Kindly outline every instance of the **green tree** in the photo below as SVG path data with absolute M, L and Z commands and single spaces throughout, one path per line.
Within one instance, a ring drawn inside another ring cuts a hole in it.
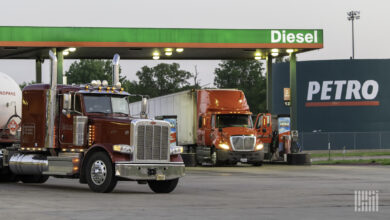
M 29 82 L 24 82 L 18 86 L 21 88 L 19 89 L 23 90 L 23 88 L 29 85 L 37 83 L 35 81 L 31 81 Z
M 112 82 L 112 65 L 111 61 L 107 60 L 81 59 L 83 60 L 73 62 L 69 69 L 66 73 L 68 84 L 82 84 L 89 83 L 93 80 L 102 80 L 100 81 L 107 80 L 111 86 Z M 126 78 L 122 77 L 122 81 Z M 121 68 L 120 71 L 121 73 Z
M 278 57 L 275 59 L 275 63 L 279 63 L 290 62 L 290 58 L 288 57 Z
M 180 70 L 180 65 L 177 63 L 169 64 L 161 63 L 156 66 L 151 68 L 152 67 L 143 66 L 136 74 L 139 80 L 138 84 L 136 89 L 139 94 L 149 95 L 150 97 L 154 97 L 168 94 L 190 88 L 190 85 L 188 81 L 193 75 L 189 72 L 184 70 Z
M 215 76 L 214 81 L 214 85 L 219 88 L 236 88 L 242 90 L 245 94 L 248 103 L 252 112 L 255 114 L 266 111 L 266 80 L 262 73 L 264 69 L 262 66 L 262 63 L 256 60 L 223 60 L 219 65 L 219 67 L 215 69 L 214 74 Z

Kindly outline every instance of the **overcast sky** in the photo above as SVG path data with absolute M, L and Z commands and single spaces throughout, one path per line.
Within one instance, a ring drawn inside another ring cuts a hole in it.
M 298 60 L 348 59 L 351 55 L 351 24 L 346 18 L 346 12 L 352 10 L 361 10 L 361 19 L 356 22 L 355 29 L 355 58 L 360 59 L 390 58 L 390 18 L 388 14 L 390 10 L 390 0 L 382 0 L 275 0 L 271 1 L 249 0 L 146 0 L 139 1 L 119 0 L 104 1 L 98 0 L 68 0 L 64 1 L 42 0 L 9 0 L 0 2 L 0 26 L 78 26 L 107 27 L 162 27 L 185 28 L 214 28 L 253 29 L 324 29 L 324 49 L 298 55 Z M 6 73 L 19 82 L 35 80 L 35 61 L 0 60 L 0 72 Z M 213 71 L 219 61 L 180 61 L 182 68 L 193 72 L 196 64 L 200 74 L 201 84 L 213 83 Z M 153 66 L 160 62 L 167 61 L 121 61 L 122 71 L 129 79 L 136 80 L 135 72 L 143 65 Z M 45 61 L 43 68 L 43 80 L 48 83 L 49 75 L 49 62 Z M 65 61 L 65 71 L 69 68 L 72 61 Z

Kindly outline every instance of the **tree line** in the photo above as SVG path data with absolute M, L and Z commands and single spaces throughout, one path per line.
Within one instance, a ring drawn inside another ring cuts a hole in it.
M 132 94 L 137 94 L 149 96 L 151 98 L 168 94 L 191 89 L 200 89 L 198 74 L 196 70 L 194 73 L 181 69 L 178 63 L 167 64 L 161 63 L 153 67 L 144 66 L 136 72 L 137 80 L 130 80 L 121 74 L 120 75 L 120 81 L 124 90 Z M 214 86 L 218 88 L 236 88 L 244 91 L 246 97 L 251 110 L 255 114 L 266 111 L 266 80 L 263 73 L 264 69 L 262 63 L 256 60 L 223 60 L 214 71 Z M 110 60 L 97 60 L 83 59 L 72 63 L 69 69 L 65 74 L 68 84 L 85 84 L 97 79 L 101 80 L 107 80 L 111 86 L 112 82 L 112 65 Z M 140 97 L 131 97 L 131 101 L 138 101 Z M 21 87 L 27 85 L 24 82 Z

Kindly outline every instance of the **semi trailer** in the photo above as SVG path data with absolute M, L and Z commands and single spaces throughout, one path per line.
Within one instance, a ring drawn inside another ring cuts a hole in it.
M 2 120 L 3 125 L 2 136 L 0 143 L 0 181 L 20 181 L 24 183 L 43 183 L 51 176 L 61 178 L 68 178 L 79 179 L 79 183 L 87 183 L 91 190 L 97 192 L 111 192 L 119 181 L 135 181 L 141 184 L 147 184 L 155 193 L 168 193 L 174 190 L 177 185 L 179 178 L 185 175 L 184 164 L 180 155 L 182 147 L 169 145 L 170 129 L 170 123 L 161 120 L 135 119 L 130 117 L 128 98 L 130 94 L 125 92 L 118 81 L 119 54 L 114 57 L 113 86 L 109 86 L 106 81 L 95 80 L 88 84 L 82 85 L 56 85 L 56 57 L 50 50 L 50 55 L 52 62 L 51 70 L 52 74 L 51 84 L 38 84 L 27 86 L 23 89 L 21 99 L 16 101 L 16 113 L 0 111 L 1 118 L 20 118 L 20 105 L 21 109 L 20 133 L 12 134 L 9 123 L 15 119 Z M 3 109 L 8 103 L 0 103 Z
M 189 90 L 159 97 L 152 98 L 148 100 L 148 117 L 158 119 L 166 119 L 175 120 L 176 128 L 176 137 L 177 145 L 184 147 L 183 159 L 186 164 L 192 166 L 196 163 L 205 165 L 234 164 L 239 162 L 257 165 L 261 165 L 264 157 L 263 144 L 256 136 L 256 132 L 253 128 L 253 124 L 250 110 L 243 92 L 236 89 L 201 89 L 199 90 Z M 131 114 L 137 115 L 140 110 L 141 102 L 135 102 L 130 104 L 130 110 Z

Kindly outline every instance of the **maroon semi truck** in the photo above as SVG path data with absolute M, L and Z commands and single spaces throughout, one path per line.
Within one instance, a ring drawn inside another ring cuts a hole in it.
M 109 192 L 113 190 L 118 180 L 125 180 L 136 181 L 141 184 L 147 184 L 155 193 L 168 193 L 174 190 L 180 177 L 184 176 L 184 164 L 180 155 L 182 147 L 169 145 L 170 130 L 170 123 L 160 120 L 138 119 L 129 117 L 128 93 L 124 91 L 116 81 L 115 86 L 108 86 L 106 81 L 102 83 L 95 81 L 90 84 L 80 86 L 56 85 L 56 57 L 51 53 L 52 63 L 52 85 L 44 84 L 31 85 L 24 88 L 22 92 L 22 113 L 20 141 L 13 144 L 0 144 L 0 180 L 13 181 L 21 181 L 25 183 L 43 183 L 51 176 L 65 178 L 74 178 L 79 179 L 80 183 L 87 183 L 92 191 L 99 192 Z M 119 78 L 114 73 L 114 82 Z

